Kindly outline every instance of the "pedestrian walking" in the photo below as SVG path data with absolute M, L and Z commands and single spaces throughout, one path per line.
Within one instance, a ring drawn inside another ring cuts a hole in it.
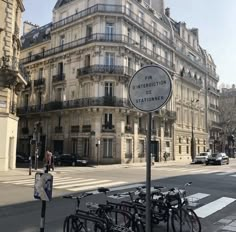
M 50 150 L 48 148 L 45 153 L 45 158 L 44 156 L 45 163 L 48 167 L 48 171 L 49 170 L 51 169 L 52 161 L 52 154 Z
M 167 158 L 168 156 L 167 152 L 164 152 L 163 158 L 164 156 L 164 162 L 167 162 Z

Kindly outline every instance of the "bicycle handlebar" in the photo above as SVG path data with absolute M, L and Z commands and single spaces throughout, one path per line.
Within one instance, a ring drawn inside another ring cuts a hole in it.
M 90 196 L 94 194 L 92 193 L 84 193 L 79 196 L 77 196 L 69 195 L 63 196 L 64 199 L 78 199 L 76 200 L 80 199 L 79 200 L 88 196 Z

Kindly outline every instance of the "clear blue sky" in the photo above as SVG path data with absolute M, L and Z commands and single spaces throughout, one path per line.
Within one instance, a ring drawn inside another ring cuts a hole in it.
M 165 7 L 170 7 L 171 15 L 172 18 L 177 21 L 182 21 L 186 22 L 188 28 L 194 27 L 199 28 L 200 45 L 211 54 L 217 66 L 217 72 L 220 76 L 220 83 L 231 84 L 236 83 L 236 69 L 234 68 L 236 65 L 236 31 L 234 25 L 236 21 L 236 0 L 224 0 L 226 1 L 218 0 L 165 0 Z M 41 26 L 49 23 L 52 19 L 52 10 L 57 0 L 24 0 L 24 5 L 26 9 L 23 15 L 23 21 L 27 20 L 33 23 L 38 24 Z

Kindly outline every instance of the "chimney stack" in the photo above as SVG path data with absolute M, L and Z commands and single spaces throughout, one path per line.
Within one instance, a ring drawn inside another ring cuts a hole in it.
M 23 35 L 24 35 L 33 30 L 39 28 L 39 25 L 34 24 L 30 23 L 32 22 L 24 21 L 23 26 Z
M 168 17 L 170 17 L 170 8 L 168 6 L 165 10 L 165 15 Z

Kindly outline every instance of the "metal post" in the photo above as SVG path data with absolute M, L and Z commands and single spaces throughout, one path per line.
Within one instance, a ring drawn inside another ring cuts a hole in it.
M 45 223 L 46 207 L 46 201 L 43 200 L 42 203 L 41 213 L 40 226 L 40 232 L 44 232 L 45 227 Z M 48 163 L 45 167 L 44 173 L 48 173 L 49 169 Z
M 148 132 L 147 137 L 146 162 L 146 232 L 151 232 L 151 210 L 150 212 L 151 204 L 151 193 L 150 195 L 151 189 L 151 155 L 150 157 L 151 151 L 151 127 L 152 117 L 152 113 L 148 113 Z

